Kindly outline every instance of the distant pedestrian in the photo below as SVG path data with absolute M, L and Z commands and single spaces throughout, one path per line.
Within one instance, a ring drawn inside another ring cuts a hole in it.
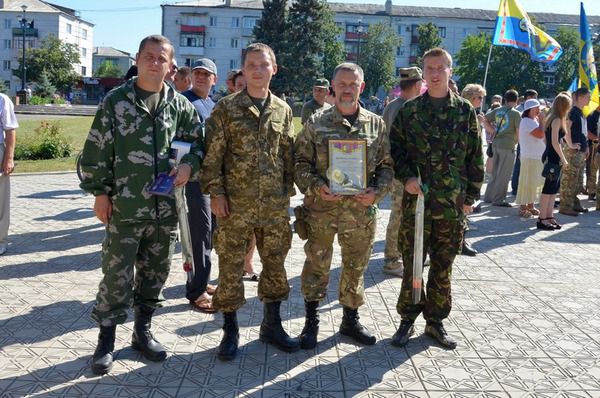
M 176 90 L 181 93 L 191 89 L 192 88 L 191 81 L 191 71 L 190 67 L 186 66 L 181 66 L 183 67 L 178 68 L 173 78 L 173 82 Z
M 7 250 L 8 244 L 8 233 L 10 221 L 10 175 L 14 170 L 14 152 L 16 140 L 16 129 L 19 127 L 15 113 L 13 104 L 9 97 L 4 94 L 0 93 L 0 255 L 4 254 Z
M 304 104 L 302 108 L 301 115 L 301 123 L 304 124 L 312 114 L 329 108 L 330 106 L 325 100 L 328 93 L 329 87 L 329 81 L 324 78 L 319 78 L 314 81 L 313 88 L 312 92 L 313 98 Z

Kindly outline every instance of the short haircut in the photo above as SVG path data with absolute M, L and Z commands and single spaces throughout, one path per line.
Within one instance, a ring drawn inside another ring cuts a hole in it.
M 423 81 L 420 79 L 414 79 L 410 80 L 401 80 L 399 83 L 400 89 L 403 91 L 408 90 L 414 87 L 418 82 Z
M 462 97 L 472 102 L 473 99 L 479 96 L 485 97 L 486 95 L 486 91 L 484 87 L 478 84 L 467 84 L 464 88 L 461 94 Z
M 364 72 L 362 68 L 358 65 L 354 63 L 346 62 L 345 62 L 336 66 L 336 67 L 333 72 L 333 75 L 332 80 L 335 80 L 335 78 L 338 72 L 341 71 L 357 72 L 358 73 L 361 80 L 362 81 L 364 81 Z
M 243 76 L 243 72 L 240 70 L 239 70 L 234 74 L 233 75 L 231 80 L 234 85 L 235 85 L 237 80 L 240 76 Z
M 537 98 L 538 97 L 538 93 L 536 90 L 532 89 L 527 89 L 524 95 L 525 99 Z
M 264 52 L 269 55 L 274 66 L 276 64 L 276 57 L 274 52 L 271 47 L 265 44 L 256 42 L 258 43 L 253 43 L 249 45 L 245 50 L 242 55 L 242 65 L 245 65 L 246 55 L 251 52 Z
M 430 49 L 425 52 L 422 58 L 423 64 L 424 66 L 426 58 L 433 57 L 437 57 L 441 56 L 445 58 L 446 58 L 448 66 L 448 67 L 452 68 L 452 64 L 453 62 L 452 57 L 449 52 L 444 49 L 439 47 L 435 47 L 435 48 Z
M 175 54 L 174 52 L 174 48 L 171 42 L 167 37 L 160 35 L 151 35 L 144 38 L 140 43 L 138 51 L 138 54 L 141 54 L 146 44 L 149 42 L 162 45 L 164 44 L 168 45 L 169 49 L 170 49 L 169 53 L 171 61 L 173 59 Z
M 575 100 L 576 98 L 576 100 L 583 96 L 590 94 L 591 92 L 588 88 L 584 86 L 585 87 L 581 87 L 574 91 L 572 95 Z
M 517 91 L 513 89 L 510 89 L 509 91 L 508 89 L 504 95 L 504 98 L 505 102 L 517 102 L 519 97 L 519 95 Z
M 191 68 L 188 66 L 183 66 L 179 68 L 178 67 L 176 74 L 181 77 L 183 78 L 190 77 L 191 75 Z

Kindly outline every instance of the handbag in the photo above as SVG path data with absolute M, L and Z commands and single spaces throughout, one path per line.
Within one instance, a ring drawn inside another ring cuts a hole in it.
M 500 122 L 495 131 L 493 136 L 491 137 L 492 141 L 495 138 L 499 131 L 502 124 L 505 119 L 506 115 L 508 112 L 509 111 L 505 112 Z M 486 151 L 486 156 L 490 158 L 493 157 L 493 143 L 494 142 L 489 142 Z
M 558 180 L 560 176 L 561 167 L 560 164 L 553 163 L 546 161 L 542 172 L 542 176 L 551 182 Z
M 488 143 L 486 151 L 486 156 L 490 158 L 493 157 L 493 153 L 492 142 Z

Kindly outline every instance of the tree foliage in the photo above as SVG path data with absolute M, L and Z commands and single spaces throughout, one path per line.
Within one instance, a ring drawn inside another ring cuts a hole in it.
M 38 96 L 46 98 L 52 98 L 56 92 L 56 88 L 50 81 L 48 73 L 44 69 L 40 76 L 35 92 Z
M 38 48 L 27 49 L 25 58 L 26 72 L 26 80 L 39 82 L 45 69 L 51 82 L 59 91 L 67 92 L 79 76 L 73 69 L 72 65 L 80 63 L 79 49 L 77 45 L 64 42 L 54 36 L 50 35 L 43 39 Z M 17 69 L 12 70 L 14 75 L 20 78 L 22 75 L 22 65 Z
M 397 47 L 401 44 L 401 40 L 387 23 L 377 23 L 369 26 L 366 42 L 361 48 L 361 51 L 359 63 L 364 70 L 366 86 L 365 93 L 369 95 L 375 94 L 378 88 L 383 87 L 387 92 L 392 86 L 395 79 L 395 54 Z
M 515 89 L 520 92 L 530 88 L 535 89 L 543 95 L 548 94 L 543 79 L 545 67 L 542 63 L 532 61 L 527 52 L 504 46 L 493 46 L 486 86 L 487 95 L 502 94 L 509 89 Z M 460 78 L 461 86 L 471 83 L 483 84 L 487 58 L 491 43 L 491 37 L 483 32 L 478 35 L 471 35 L 466 37 L 461 48 L 455 57 L 456 65 L 453 72 Z
M 418 40 L 418 51 L 417 53 L 419 66 L 421 62 L 422 57 L 426 51 L 432 48 L 439 47 L 442 43 L 442 39 L 439 34 L 439 29 L 435 24 L 430 22 L 430 23 L 421 24 L 417 26 Z
M 0 79 L 0 93 L 7 94 L 8 92 L 8 88 L 5 83 L 4 80 Z
M 578 72 L 579 52 L 579 32 L 574 28 L 560 27 L 557 33 L 554 37 L 562 47 L 563 53 L 556 63 L 556 67 L 554 91 L 557 92 L 567 90 Z
M 257 41 L 270 45 L 274 50 L 277 57 L 279 70 L 271 85 L 272 90 L 277 93 L 300 94 L 310 93 L 313 79 L 319 77 L 326 77 L 330 78 L 334 68 L 344 59 L 344 52 L 342 44 L 337 41 L 337 35 L 341 33 L 341 29 L 334 23 L 334 15 L 325 0 L 296 0 L 287 11 L 286 6 L 287 2 L 279 0 L 265 0 L 262 17 L 254 29 L 254 35 Z
M 94 75 L 98 77 L 119 77 L 123 76 L 123 72 L 120 67 L 109 60 L 104 60 L 100 65 Z

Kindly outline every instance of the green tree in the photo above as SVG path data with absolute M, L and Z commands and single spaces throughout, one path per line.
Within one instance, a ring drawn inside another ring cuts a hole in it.
M 51 83 L 60 91 L 67 92 L 79 76 L 73 69 L 72 65 L 80 63 L 79 49 L 77 45 L 64 42 L 54 36 L 50 35 L 43 39 L 38 48 L 27 49 L 25 62 L 27 75 L 27 80 L 39 82 L 43 71 L 47 72 Z M 22 65 L 17 69 L 12 70 L 14 75 L 20 78 L 22 75 Z
M 560 27 L 554 37 L 561 46 L 563 50 L 563 53 L 557 62 L 556 60 L 555 84 L 553 88 L 556 92 L 567 90 L 578 72 L 579 52 L 579 31 L 573 28 Z
M 50 81 L 48 73 L 44 69 L 39 78 L 35 93 L 40 96 L 46 98 L 52 98 L 56 92 L 56 88 Z
M 119 77 L 123 76 L 123 72 L 120 67 L 109 60 L 104 60 L 100 65 L 95 73 L 95 76 L 100 77 Z
M 486 86 L 487 91 L 489 95 L 500 94 L 511 88 L 521 92 L 529 88 L 535 89 L 543 95 L 548 93 L 543 78 L 545 68 L 544 64 L 532 61 L 529 54 L 524 51 L 502 46 L 493 46 Z M 461 48 L 455 57 L 456 65 L 453 72 L 460 78 L 461 86 L 471 83 L 483 84 L 487 58 L 491 43 L 491 37 L 483 32 L 478 35 L 471 35 L 466 37 Z
M 0 93 L 7 94 L 8 92 L 8 88 L 3 80 L 0 79 Z
M 261 18 L 254 27 L 253 34 L 255 41 L 269 45 L 273 50 L 276 56 L 278 65 L 278 72 L 273 78 L 271 84 L 271 89 L 276 93 L 286 92 L 290 84 L 287 80 L 288 73 L 286 65 L 291 58 L 288 51 L 288 45 L 285 32 L 287 32 L 288 24 L 288 19 L 287 0 L 263 0 L 263 9 Z
M 386 23 L 377 23 L 369 26 L 366 42 L 361 48 L 360 65 L 364 68 L 366 86 L 365 93 L 369 95 L 375 94 L 379 87 L 383 87 L 386 91 L 391 88 L 395 80 L 395 54 L 397 47 L 401 44 L 401 40 L 396 34 L 394 30 Z
M 421 24 L 417 26 L 418 40 L 418 63 L 420 66 L 422 57 L 426 51 L 432 48 L 441 46 L 442 42 L 442 39 L 439 34 L 439 29 L 435 24 L 430 22 L 430 23 Z

